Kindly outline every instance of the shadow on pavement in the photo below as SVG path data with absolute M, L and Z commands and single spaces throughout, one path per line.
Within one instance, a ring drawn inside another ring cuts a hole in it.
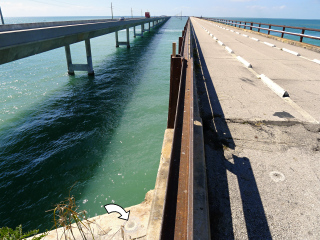
M 251 166 L 250 160 L 233 155 L 227 159 L 225 156 L 225 150 L 235 150 L 236 146 L 226 120 L 216 91 L 211 78 L 200 46 L 196 35 L 194 35 L 195 46 L 198 48 L 198 53 L 194 48 L 194 58 L 197 83 L 197 89 L 199 101 L 200 112 L 203 122 L 205 149 L 205 154 L 207 169 L 207 173 L 209 204 L 211 236 L 212 239 L 234 239 L 239 238 L 239 232 L 234 229 L 235 225 L 239 230 L 239 224 L 246 228 L 248 239 L 272 239 L 259 191 Z M 240 222 L 243 221 L 235 216 L 232 216 L 231 203 L 229 190 L 239 188 L 241 199 L 237 200 L 242 206 L 245 224 Z M 238 186 L 232 186 L 229 178 L 231 173 L 237 177 Z M 242 234 L 246 231 L 241 231 Z

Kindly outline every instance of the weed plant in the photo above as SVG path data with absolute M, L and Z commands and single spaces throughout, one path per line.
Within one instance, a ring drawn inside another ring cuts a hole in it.
M 74 196 L 70 196 L 70 192 L 72 187 L 69 192 L 69 196 L 65 200 L 58 204 L 56 206 L 53 210 L 54 226 L 57 232 L 57 239 L 59 234 L 58 232 L 58 228 L 62 228 L 62 235 L 60 239 L 64 238 L 65 240 L 74 239 L 74 240 L 79 239 L 79 233 L 81 238 L 86 240 L 90 235 L 89 239 L 95 239 L 93 231 L 91 225 L 94 224 L 100 229 L 101 229 L 95 222 L 88 220 L 87 216 L 87 212 L 85 210 L 79 211 L 78 207 L 75 200 Z

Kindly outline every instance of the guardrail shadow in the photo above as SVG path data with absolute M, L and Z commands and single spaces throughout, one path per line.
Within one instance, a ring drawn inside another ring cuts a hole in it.
M 194 40 L 198 48 L 198 59 L 194 56 L 198 95 L 200 108 L 200 112 L 203 122 L 205 149 L 205 154 L 207 169 L 207 176 L 209 203 L 211 239 L 235 239 L 235 235 L 234 226 L 245 225 L 247 230 L 247 235 L 249 239 L 272 239 L 262 202 L 249 158 L 241 158 L 232 154 L 232 159 L 226 159 L 224 152 L 228 149 L 234 150 L 236 146 L 226 120 L 214 85 L 209 73 L 197 36 L 194 33 Z M 245 223 L 240 219 L 235 218 L 235 213 L 232 214 L 230 192 L 230 172 L 236 176 L 241 198 L 237 200 L 241 202 Z M 240 237 L 238 232 L 237 237 Z

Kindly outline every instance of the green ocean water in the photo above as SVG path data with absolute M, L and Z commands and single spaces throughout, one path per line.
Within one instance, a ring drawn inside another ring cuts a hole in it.
M 171 45 L 178 40 L 187 19 L 171 18 L 159 28 L 134 39 L 132 29 L 130 33 L 130 50 L 125 47 L 115 48 L 115 35 L 111 34 L 92 39 L 91 43 L 95 76 L 89 78 L 85 72 L 76 72 L 76 76 L 68 76 L 64 48 L 57 49 L 0 66 L 0 227 L 5 226 L 13 228 L 21 223 L 26 231 L 39 227 L 41 231 L 52 227 L 52 213 L 46 212 L 69 195 L 69 189 L 74 185 L 70 193 L 76 197 L 78 208 L 87 210 L 90 217 L 106 213 L 103 204 L 114 203 L 126 207 L 142 202 L 147 191 L 154 188 L 167 117 Z M 73 63 L 86 63 L 84 42 L 71 45 Z M 42 18 L 6 18 L 6 23 L 72 20 L 77 18 Z M 125 31 L 120 31 L 119 36 L 120 41 L 125 39 Z M 86 16 L 79 19 L 93 19 Z

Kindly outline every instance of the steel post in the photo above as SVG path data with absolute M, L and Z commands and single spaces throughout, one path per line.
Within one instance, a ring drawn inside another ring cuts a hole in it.
M 300 40 L 298 41 L 302 42 L 303 40 L 303 36 L 300 36 Z M 300 34 L 304 35 L 305 31 L 305 29 L 302 29 L 302 33 Z
M 136 38 L 136 29 L 134 25 L 133 30 L 134 34 L 134 38 Z
M 283 27 L 282 31 L 283 31 L 281 35 L 281 38 L 285 37 L 284 36 L 285 27 Z

